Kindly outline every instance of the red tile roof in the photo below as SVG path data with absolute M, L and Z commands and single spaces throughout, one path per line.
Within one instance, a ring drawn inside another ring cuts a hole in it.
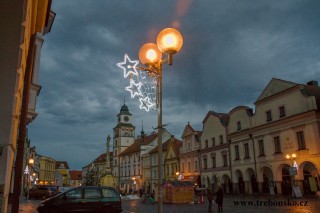
M 150 135 L 146 135 L 143 137 L 139 137 L 141 138 L 136 139 L 134 143 L 118 155 L 121 156 L 122 156 L 130 154 L 139 152 L 141 149 L 141 145 L 148 145 L 157 138 L 157 133 L 153 133 Z
M 81 180 L 82 178 L 82 171 L 74 170 L 70 171 L 69 172 L 71 181 L 72 180 Z

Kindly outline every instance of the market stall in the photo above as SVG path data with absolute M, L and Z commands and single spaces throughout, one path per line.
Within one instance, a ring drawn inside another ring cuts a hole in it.
M 166 203 L 174 204 L 183 203 L 189 203 L 193 202 L 194 196 L 194 190 L 193 183 L 189 181 L 174 181 L 166 180 L 163 184 L 163 189 L 164 195 L 163 202 Z

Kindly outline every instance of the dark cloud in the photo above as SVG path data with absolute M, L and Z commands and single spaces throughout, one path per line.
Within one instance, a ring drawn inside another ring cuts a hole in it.
M 138 59 L 138 51 L 141 45 L 147 42 L 155 42 L 157 34 L 163 27 L 178 27 L 184 38 L 184 43 L 180 53 L 174 55 L 173 66 L 164 65 L 163 80 L 163 121 L 168 124 L 167 129 L 177 137 L 181 136 L 184 126 L 189 122 L 198 130 L 202 130 L 202 121 L 208 111 L 227 112 L 238 105 L 246 105 L 251 107 L 269 81 L 274 77 L 299 83 L 305 83 L 311 80 L 319 80 L 320 30 L 320 2 L 315 0 L 307 1 L 302 0 L 264 1 L 242 0 L 215 1 L 209 0 L 196 1 L 186 0 L 165 0 L 160 2 L 144 0 L 139 1 L 83 0 L 69 1 L 53 1 L 52 9 L 57 13 L 56 18 L 50 34 L 46 35 L 42 51 L 40 81 L 42 88 L 37 104 L 38 118 L 29 126 L 31 140 L 41 153 L 59 160 L 67 160 L 72 169 L 78 169 L 86 165 L 105 150 L 105 139 L 108 134 L 113 135 L 113 128 L 116 124 L 116 117 L 125 99 L 133 117 L 137 136 L 141 130 L 143 121 L 144 130 L 150 134 L 157 125 L 157 111 L 147 112 L 139 110 L 138 99 L 133 100 L 124 88 L 128 83 L 123 77 L 123 72 L 115 65 L 123 60 L 124 54 L 128 53 L 131 59 Z

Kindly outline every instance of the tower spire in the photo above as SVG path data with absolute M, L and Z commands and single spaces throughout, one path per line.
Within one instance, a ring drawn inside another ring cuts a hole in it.
M 106 147 L 106 169 L 107 171 L 111 171 L 110 164 L 110 138 L 111 140 L 110 135 L 107 136 Z

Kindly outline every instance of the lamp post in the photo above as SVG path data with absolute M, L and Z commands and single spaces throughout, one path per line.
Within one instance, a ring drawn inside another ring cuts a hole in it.
M 159 33 L 157 37 L 157 44 L 151 43 L 144 44 L 139 51 L 139 58 L 142 63 L 146 66 L 139 69 L 147 71 L 149 75 L 153 76 L 156 75 L 157 77 L 157 101 L 156 105 L 158 112 L 158 124 L 157 128 L 158 132 L 158 213 L 162 213 L 162 175 L 162 132 L 163 128 L 162 119 L 162 65 L 166 63 L 172 66 L 173 54 L 178 52 L 181 48 L 183 43 L 183 39 L 181 33 L 175 29 L 171 28 L 166 28 Z M 162 53 L 167 54 L 167 59 L 162 60 Z
M 297 171 L 298 167 L 296 162 L 295 160 L 297 156 L 295 153 L 291 153 L 293 154 L 288 154 L 286 155 L 286 159 L 290 160 L 291 162 L 291 166 L 289 172 L 289 173 L 291 177 L 292 183 L 291 182 L 292 190 L 292 195 L 294 198 L 294 187 L 296 186 L 295 175 L 297 175 Z

